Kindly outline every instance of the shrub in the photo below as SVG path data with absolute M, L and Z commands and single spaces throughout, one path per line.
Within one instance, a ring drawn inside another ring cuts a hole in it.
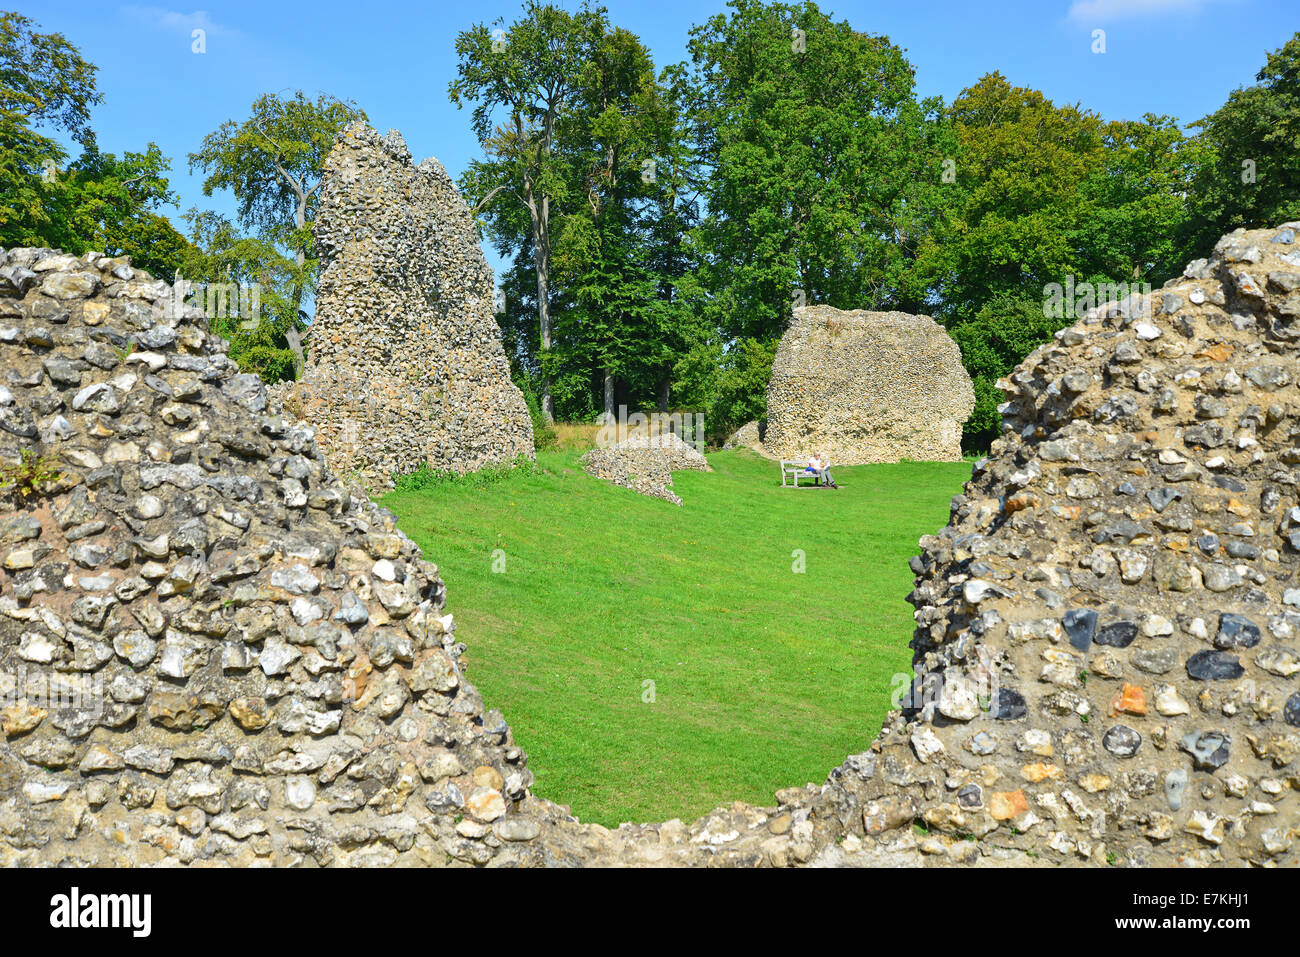
M 676 404 L 679 408 L 705 412 L 709 444 L 717 446 L 738 427 L 750 421 L 764 419 L 766 415 L 766 395 L 778 341 L 748 338 L 736 341 L 725 349 L 717 343 L 696 344 L 675 366 L 673 392 Z
M 742 339 L 723 356 L 716 403 L 709 420 L 710 431 L 717 430 L 725 434 L 748 422 L 766 417 L 766 398 L 778 341 L 774 340 Z

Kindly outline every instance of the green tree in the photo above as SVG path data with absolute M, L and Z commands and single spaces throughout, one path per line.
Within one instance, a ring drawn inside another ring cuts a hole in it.
M 1189 186 L 1206 151 L 1186 138 L 1171 117 L 1147 115 L 1140 120 L 1110 122 L 1076 105 L 1057 106 L 1036 90 L 1014 87 L 999 72 L 984 76 L 955 100 L 948 111 L 959 140 L 951 214 L 940 221 L 921 252 L 918 273 L 925 275 L 936 311 L 960 347 L 976 391 L 976 409 L 964 428 L 967 448 L 983 448 L 998 434 L 1000 394 L 994 384 L 1029 353 L 1077 315 L 1046 316 L 1045 290 L 1052 283 L 1160 283 L 1180 271 L 1185 260 Z
M 96 87 L 96 68 L 59 34 L 41 34 L 31 20 L 11 12 L 0 13 L 0 190 L 6 202 L 0 204 L 0 245 L 41 245 L 60 248 L 77 255 L 94 249 L 110 255 L 130 255 L 137 266 L 157 274 L 171 275 L 189 245 L 158 210 L 175 200 L 165 175 L 171 166 L 155 144 L 149 143 L 143 153 L 126 152 L 120 157 L 99 151 L 90 122 L 90 110 L 103 99 Z M 35 128 L 64 133 L 83 148 L 80 157 L 68 165 L 65 148 Z
M 230 188 L 237 201 L 237 222 L 263 243 L 287 252 L 293 266 L 281 279 L 295 317 L 314 290 L 318 267 L 310 227 L 318 207 L 323 165 L 337 133 L 350 122 L 367 117 L 355 104 L 321 94 L 313 102 L 299 90 L 289 97 L 266 93 L 252 104 L 249 116 L 241 121 L 229 120 L 205 137 L 198 151 L 189 155 L 189 167 L 207 174 L 203 184 L 204 195 L 210 196 L 215 189 Z
M 579 98 L 598 46 L 609 30 L 604 8 L 593 8 L 585 1 L 576 13 L 528 0 L 522 17 L 507 28 L 479 24 L 457 36 L 458 76 L 449 86 L 449 98 L 458 108 L 472 102 L 472 127 L 487 158 L 473 163 L 460 184 L 477 211 L 482 211 L 498 241 L 505 249 L 528 247 L 536 280 L 535 301 L 540 339 L 542 411 L 548 422 L 555 418 L 551 389 L 552 369 L 551 274 L 556 212 L 569 208 L 572 184 L 568 161 L 556 147 L 561 128 Z M 519 241 L 521 213 L 528 228 L 526 242 Z
M 1146 114 L 1140 121 L 1112 121 L 1103 127 L 1101 164 L 1080 184 L 1082 218 L 1070 234 L 1079 262 L 1078 273 L 1094 281 L 1127 280 L 1159 285 L 1179 273 L 1196 251 L 1187 244 L 1194 176 L 1209 157 L 1202 143 L 1186 137 L 1173 117 Z
M 129 255 L 135 265 L 159 276 L 172 276 L 191 250 L 185 239 L 158 210 L 177 201 L 165 175 L 171 165 L 155 144 L 149 143 L 144 153 L 125 152 L 120 158 L 113 154 L 99 152 L 92 144 L 65 172 L 57 176 L 49 197 L 53 220 L 47 238 L 51 244 L 78 255 L 94 248 L 110 256 Z
M 1080 189 L 1090 175 L 1103 168 L 1103 122 L 1098 115 L 1074 106 L 1058 107 L 1036 90 L 1012 87 L 1001 74 L 993 72 L 962 93 L 948 110 L 960 140 L 952 185 L 955 213 L 932 238 L 924 255 L 943 320 L 950 325 L 971 319 L 996 296 L 1014 295 L 1038 302 L 1046 283 L 1059 282 L 1076 267 L 1078 256 L 1070 235 L 1084 224 L 1087 210 Z
M 915 307 L 920 286 L 910 278 L 915 255 L 947 194 L 940 188 L 944 158 L 953 152 L 936 101 L 916 102 L 912 68 L 901 51 L 884 37 L 868 35 L 821 12 L 813 2 L 800 5 L 732 0 L 730 15 L 718 14 L 691 31 L 688 76 L 707 215 L 699 232 L 714 312 L 730 337 L 767 339 L 779 335 L 799 301 L 849 308 Z
M 613 414 L 617 394 L 634 406 L 656 402 L 666 410 L 671 365 L 683 341 L 679 327 L 685 315 L 675 287 L 689 266 L 681 251 L 685 233 L 694 219 L 693 209 L 682 194 L 688 156 L 683 147 L 684 119 L 671 89 L 658 83 L 649 53 L 635 35 L 614 27 L 597 46 L 574 109 L 562 124 L 560 143 L 583 199 L 564 217 L 555 245 L 555 283 L 569 303 L 556 326 L 557 345 L 572 361 L 589 363 L 600 381 L 604 414 Z
M 963 92 L 947 110 L 958 137 L 954 180 L 950 185 L 953 212 L 923 244 L 920 269 L 927 274 L 937 316 L 945 323 L 959 347 L 975 388 L 976 408 L 964 428 L 964 442 L 968 448 L 984 448 L 998 434 L 1000 419 L 996 406 L 1003 400 L 994 384 L 1041 341 L 1070 320 L 1044 317 L 1043 287 L 1078 271 L 1080 255 L 1075 239 L 1088 221 L 1082 186 L 1104 169 L 1104 123 L 1098 115 L 1073 106 L 1058 107 L 1036 90 L 1013 87 L 1000 73 L 992 73 Z
M 660 76 L 660 95 L 666 107 L 659 120 L 655 164 L 657 188 L 653 191 L 646 217 L 645 263 L 655 283 L 655 327 L 662 332 L 644 358 L 645 375 L 656 388 L 658 410 L 668 412 L 670 405 L 686 411 L 707 412 L 707 405 L 684 403 L 672 395 L 675 363 L 695 345 L 716 333 L 705 305 L 707 297 L 699 276 L 701 260 L 696 234 L 701 217 L 700 191 L 696 176 L 696 157 L 690 139 L 689 117 L 683 107 L 683 91 L 670 69 Z
M 13 12 L 0 12 L 0 192 L 6 201 L 0 204 L 0 245 L 44 245 L 55 224 L 50 201 L 57 188 L 55 173 L 67 160 L 67 153 L 55 139 L 36 131 L 65 132 L 77 143 L 93 146 L 95 136 L 89 126 L 90 110 L 103 99 L 96 86 L 96 71 L 61 34 L 41 34 L 33 20 Z
M 89 125 L 91 107 L 103 100 L 96 86 L 96 68 L 82 58 L 78 51 L 60 34 L 39 34 L 33 21 L 14 12 L 0 12 L 0 109 L 7 115 L 21 116 L 26 122 L 35 126 L 44 125 L 68 133 L 74 141 L 86 147 L 93 143 L 94 135 Z

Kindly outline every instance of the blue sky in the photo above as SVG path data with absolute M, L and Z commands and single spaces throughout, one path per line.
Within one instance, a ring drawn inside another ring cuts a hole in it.
M 187 5 L 115 4 L 110 0 L 19 3 L 17 9 L 49 31 L 62 32 L 99 70 L 99 85 L 106 97 L 92 118 L 102 148 L 115 153 L 156 142 L 173 163 L 171 180 L 183 210 L 194 205 L 232 212 L 232 197 L 203 197 L 200 176 L 189 174 L 185 157 L 222 121 L 246 117 L 249 105 L 264 92 L 301 90 L 357 100 L 378 129 L 399 128 L 417 159 L 434 155 L 457 177 L 478 153 L 466 113 L 447 102 L 447 85 L 455 74 L 454 36 L 474 23 L 516 19 L 519 2 L 399 3 L 386 0 L 207 2 L 199 9 Z M 1150 112 L 1175 115 L 1184 125 L 1216 109 L 1234 88 L 1251 84 L 1268 51 L 1278 48 L 1300 27 L 1300 4 L 1292 0 L 826 0 L 818 5 L 867 32 L 885 35 L 908 51 L 920 93 L 951 99 L 985 73 L 999 69 L 1015 85 L 1038 88 L 1056 102 L 1078 102 L 1114 120 Z M 612 20 L 643 38 L 659 66 L 684 59 L 689 28 L 727 7 L 723 0 L 605 0 Z M 191 36 L 194 29 L 206 30 L 206 53 L 193 53 Z M 1094 30 L 1105 30 L 1105 54 L 1092 53 Z M 572 8 L 578 0 L 556 0 Z

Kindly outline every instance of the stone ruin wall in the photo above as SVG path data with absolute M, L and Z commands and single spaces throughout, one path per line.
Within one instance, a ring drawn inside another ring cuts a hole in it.
M 852 465 L 903 460 L 958 461 L 961 457 L 961 429 L 974 406 L 973 386 L 963 366 L 959 350 L 942 326 L 929 317 L 896 312 L 842 311 L 825 305 L 795 308 L 794 318 L 778 346 L 767 396 L 767 422 L 763 445 L 768 455 L 795 460 L 819 451 L 827 454 L 832 465 Z
M 953 505 L 951 522 L 915 558 L 916 654 L 921 690 L 909 720 L 895 719 L 878 742 L 880 761 L 913 798 L 921 818 L 943 836 L 964 832 L 1059 863 L 1147 865 L 1295 865 L 1300 813 L 1300 587 L 1300 507 L 1297 502 L 1300 455 L 1300 251 L 1293 222 L 1276 229 L 1234 232 L 1159 292 L 1095 310 L 1024 360 L 1004 384 L 1003 434 Z
M 531 778 L 500 714 L 488 711 L 464 676 L 439 574 L 382 508 L 352 495 L 324 462 L 312 428 L 283 414 L 256 376 L 241 374 L 197 310 L 166 318 L 170 288 L 121 260 L 64 256 L 48 250 L 13 250 L 3 255 L 0 335 L 5 384 L 0 389 L 0 462 L 14 468 L 26 448 L 60 471 L 59 480 L 26 503 L 8 499 L 0 516 L 0 699 L 0 864 L 310 863 L 367 864 L 485 859 L 478 846 L 490 832 L 503 861 L 535 825 L 515 811 Z M 478 814 L 458 831 L 455 817 Z
M 383 136 L 359 121 L 340 132 L 324 166 L 321 206 L 313 227 L 322 262 L 315 317 L 307 341 L 308 362 L 301 380 L 274 388 L 291 411 L 317 428 L 318 438 L 334 470 L 374 491 L 391 487 L 391 475 L 420 468 L 465 472 L 534 456 L 531 422 L 522 393 L 513 383 L 495 317 L 494 281 L 469 210 L 442 166 L 432 158 L 415 165 L 401 136 L 394 130 Z
M 832 771 L 824 784 L 780 790 L 772 807 L 731 804 L 690 823 L 588 826 L 530 792 L 531 774 L 503 716 L 486 709 L 466 673 L 439 574 L 383 509 L 348 491 L 323 458 L 311 427 L 287 417 L 254 376 L 240 375 L 200 315 L 159 316 L 171 289 L 123 261 L 30 249 L 0 252 L 0 463 L 11 469 L 29 449 L 62 473 L 31 500 L 0 504 L 0 864 L 569 865 L 911 865 L 1296 864 L 1300 682 L 1300 506 L 1296 502 L 1300 450 L 1300 256 L 1291 225 L 1230 236 L 1153 298 L 1090 314 L 1023 362 L 1007 382 L 1006 431 L 914 562 L 918 693 L 866 749 Z

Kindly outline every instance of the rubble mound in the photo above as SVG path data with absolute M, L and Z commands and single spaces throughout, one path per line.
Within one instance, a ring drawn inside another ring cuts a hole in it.
M 722 448 L 726 450 L 745 447 L 765 455 L 766 451 L 763 441 L 767 423 L 755 420 L 743 425 L 733 432 L 725 441 Z
M 591 450 L 580 458 L 586 471 L 595 477 L 649 496 L 661 498 L 680 506 L 683 500 L 671 490 L 673 471 L 686 470 L 712 471 L 704 455 L 671 431 L 650 435 L 646 433 L 635 433 L 620 442 Z
M 778 346 L 767 395 L 767 425 L 763 443 L 772 456 L 784 459 L 803 459 L 815 452 L 825 453 L 834 466 L 910 460 L 957 461 L 961 459 L 961 429 L 974 406 L 974 391 L 957 347 L 942 326 L 929 317 L 895 312 L 843 311 L 826 306 L 796 307 L 794 318 Z

